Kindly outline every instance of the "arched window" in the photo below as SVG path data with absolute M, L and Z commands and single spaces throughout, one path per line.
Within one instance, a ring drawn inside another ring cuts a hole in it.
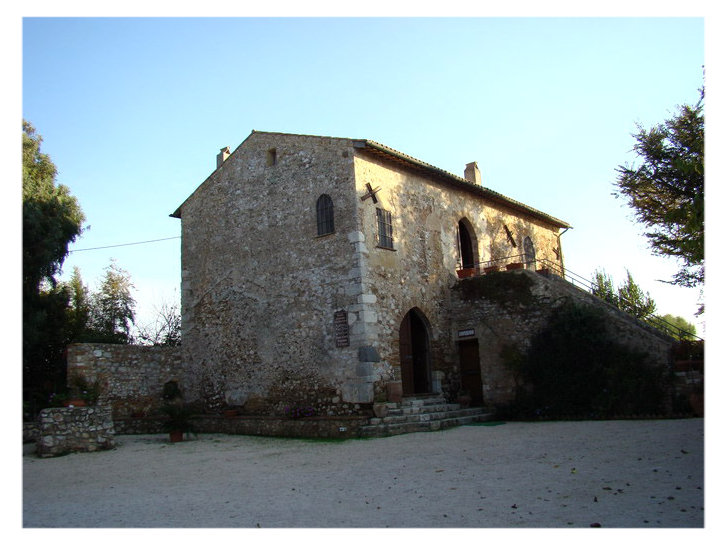
M 318 199 L 316 204 L 317 222 L 317 235 L 320 236 L 332 233 L 334 232 L 334 212 L 332 198 L 326 194 L 322 194 Z
M 458 222 L 457 231 L 457 248 L 462 268 L 467 269 L 476 267 L 479 261 L 477 236 L 476 237 L 474 228 L 471 223 L 467 218 L 463 218 Z

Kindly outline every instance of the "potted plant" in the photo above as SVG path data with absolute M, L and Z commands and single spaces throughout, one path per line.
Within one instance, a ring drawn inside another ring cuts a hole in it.
M 513 270 L 524 269 L 524 263 L 520 262 L 514 262 L 516 263 L 507 264 L 505 269 L 509 271 Z
M 192 432 L 191 415 L 191 411 L 188 406 L 180 403 L 170 403 L 162 406 L 162 411 L 167 415 L 167 419 L 164 423 L 164 428 L 169 434 L 171 443 L 182 441 L 184 433 Z

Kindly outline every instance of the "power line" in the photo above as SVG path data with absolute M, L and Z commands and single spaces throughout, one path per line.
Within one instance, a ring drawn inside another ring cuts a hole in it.
M 145 244 L 176 239 L 181 239 L 180 235 L 175 237 L 163 238 L 159 239 L 144 241 L 127 243 L 98 247 L 82 249 L 78 249 L 70 250 L 69 253 L 84 251 L 88 251 L 95 250 L 111 248 L 127 246 Z

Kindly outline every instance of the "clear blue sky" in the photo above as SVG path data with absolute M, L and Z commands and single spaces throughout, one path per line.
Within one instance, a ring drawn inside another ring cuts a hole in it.
M 461 176 L 469 161 L 478 161 L 486 186 L 569 222 L 575 228 L 562 236 L 566 267 L 588 278 L 601 267 L 621 283 L 627 267 L 638 283 L 656 299 L 659 313 L 679 314 L 694 321 L 698 292 L 662 284 L 677 270 L 675 263 L 652 255 L 625 202 L 613 197 L 616 166 L 635 159 L 630 152 L 637 122 L 649 127 L 670 117 L 680 103 L 695 103 L 703 80 L 704 26 L 702 18 L 588 18 L 278 19 L 49 19 L 27 18 L 23 21 L 22 114 L 44 138 L 43 149 L 59 167 L 58 181 L 70 187 L 85 212 L 90 229 L 74 244 L 64 267 L 64 279 L 76 265 L 93 288 L 111 258 L 132 274 L 141 317 L 148 317 L 154 307 L 179 297 L 180 269 L 179 239 L 89 252 L 83 249 L 179 236 L 180 222 L 167 216 L 214 170 L 216 153 L 224 146 L 236 147 L 253 129 L 372 139 Z

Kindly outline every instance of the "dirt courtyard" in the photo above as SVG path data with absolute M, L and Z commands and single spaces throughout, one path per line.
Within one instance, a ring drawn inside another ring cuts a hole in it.
M 36 458 L 33 445 L 23 446 L 23 528 L 183 528 L 504 528 L 525 527 L 590 528 L 704 527 L 704 424 L 702 419 L 678 420 L 650 420 L 496 423 L 377 439 L 325 441 L 205 434 L 178 444 L 169 444 L 166 435 L 117 436 L 118 448 L 104 452 L 75 454 L 49 459 Z

